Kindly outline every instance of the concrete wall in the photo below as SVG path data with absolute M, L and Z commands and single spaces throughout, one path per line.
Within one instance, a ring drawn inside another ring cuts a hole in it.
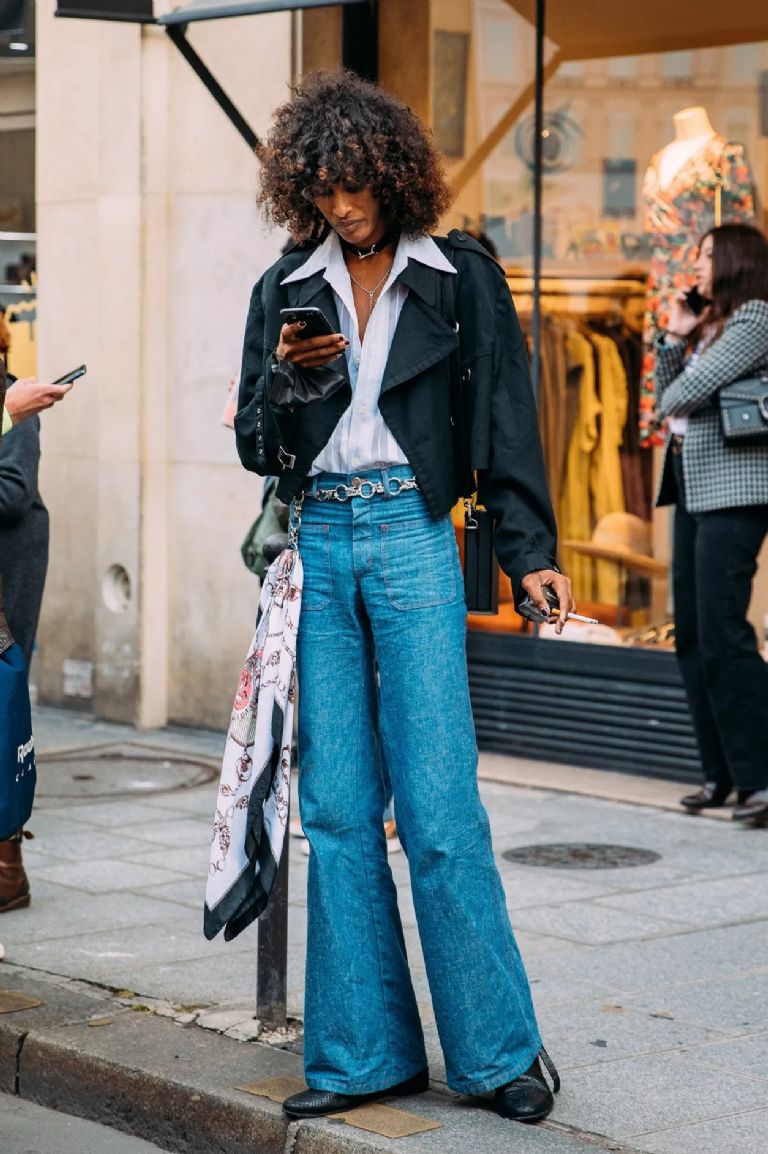
M 219 423 L 228 378 L 238 371 L 243 327 L 252 284 L 278 253 L 282 236 L 267 232 L 253 205 L 256 164 L 248 148 L 162 32 L 137 26 L 53 19 L 53 0 L 38 3 L 37 73 L 38 213 L 41 333 L 40 376 L 54 376 L 85 360 L 90 368 L 65 404 L 45 416 L 41 487 L 51 513 L 52 546 L 36 673 L 41 699 L 148 726 L 166 722 L 224 725 L 255 617 L 259 583 L 242 566 L 238 545 L 260 505 L 261 481 L 240 468 L 231 433 Z M 189 37 L 257 132 L 264 132 L 274 107 L 287 97 L 290 74 L 290 16 L 280 14 L 194 26 Z M 71 660 L 85 662 L 80 687 L 64 676 Z

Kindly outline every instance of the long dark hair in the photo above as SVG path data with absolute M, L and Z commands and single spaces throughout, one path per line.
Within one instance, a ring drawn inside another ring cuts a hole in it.
M 710 230 L 702 239 L 701 243 L 710 235 L 713 242 L 713 258 L 712 297 L 714 301 L 714 318 L 722 324 L 742 305 L 748 301 L 758 299 L 768 301 L 768 240 L 762 231 L 753 226 L 741 223 L 728 223 Z

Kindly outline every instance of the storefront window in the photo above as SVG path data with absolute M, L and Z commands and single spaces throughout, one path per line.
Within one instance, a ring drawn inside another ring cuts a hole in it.
M 35 177 L 35 80 L 34 53 L 30 50 L 16 58 L 0 55 L 0 242 L 0 351 L 5 357 L 9 370 L 18 376 L 30 376 L 36 373 L 37 312 L 36 296 Z
M 599 619 L 600 627 L 571 628 L 570 636 L 583 641 L 672 647 L 668 578 L 670 514 L 652 506 L 663 451 L 647 426 L 653 410 L 653 335 L 666 324 L 666 306 L 672 293 L 692 283 L 691 266 L 699 237 L 714 221 L 715 184 L 722 178 L 722 219 L 760 222 L 760 185 L 765 198 L 768 157 L 768 43 L 733 45 L 568 61 L 568 45 L 546 42 L 549 65 L 544 107 L 543 324 L 539 410 L 548 474 L 560 525 L 562 562 L 573 578 L 580 610 Z M 503 0 L 469 0 L 465 3 L 433 4 L 433 22 L 438 29 L 442 20 L 467 35 L 467 130 L 462 157 L 450 154 L 449 166 L 459 194 L 449 224 L 476 228 L 494 243 L 526 332 L 531 336 L 533 205 L 533 30 L 529 21 Z M 470 621 L 470 628 L 507 631 L 521 630 L 520 620 L 504 604 L 498 617 Z M 605 43 L 605 28 L 595 29 L 595 43 Z

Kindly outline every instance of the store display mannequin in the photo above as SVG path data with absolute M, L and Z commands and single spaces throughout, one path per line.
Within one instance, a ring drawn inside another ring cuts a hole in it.
M 646 211 L 644 227 L 651 249 L 651 256 L 643 336 L 644 347 L 640 407 L 640 428 L 642 441 L 654 443 L 649 426 L 655 407 L 654 364 L 654 341 L 659 332 L 666 328 L 668 304 L 675 292 L 690 287 L 693 262 L 700 237 L 718 223 L 730 221 L 754 222 L 753 180 L 743 145 L 727 140 L 715 131 L 704 108 L 696 106 L 683 109 L 673 116 L 675 138 L 654 156 L 646 173 L 643 188 Z
M 700 106 L 694 106 L 680 111 L 674 114 L 675 139 L 662 149 L 655 159 L 660 189 L 666 190 L 679 170 L 697 153 L 702 151 L 715 135 L 706 110 Z

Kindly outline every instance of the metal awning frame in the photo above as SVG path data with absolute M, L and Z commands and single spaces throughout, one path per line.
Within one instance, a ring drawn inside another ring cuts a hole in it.
M 155 22 L 166 27 L 216 19 L 230 18 L 248 15 L 259 15 L 284 11 L 300 11 L 313 8 L 346 6 L 352 4 L 366 3 L 366 0 L 265 0 L 261 3 L 256 0 L 240 0 L 242 1 L 219 6 L 209 6 L 185 5 L 163 16 L 158 17 Z

